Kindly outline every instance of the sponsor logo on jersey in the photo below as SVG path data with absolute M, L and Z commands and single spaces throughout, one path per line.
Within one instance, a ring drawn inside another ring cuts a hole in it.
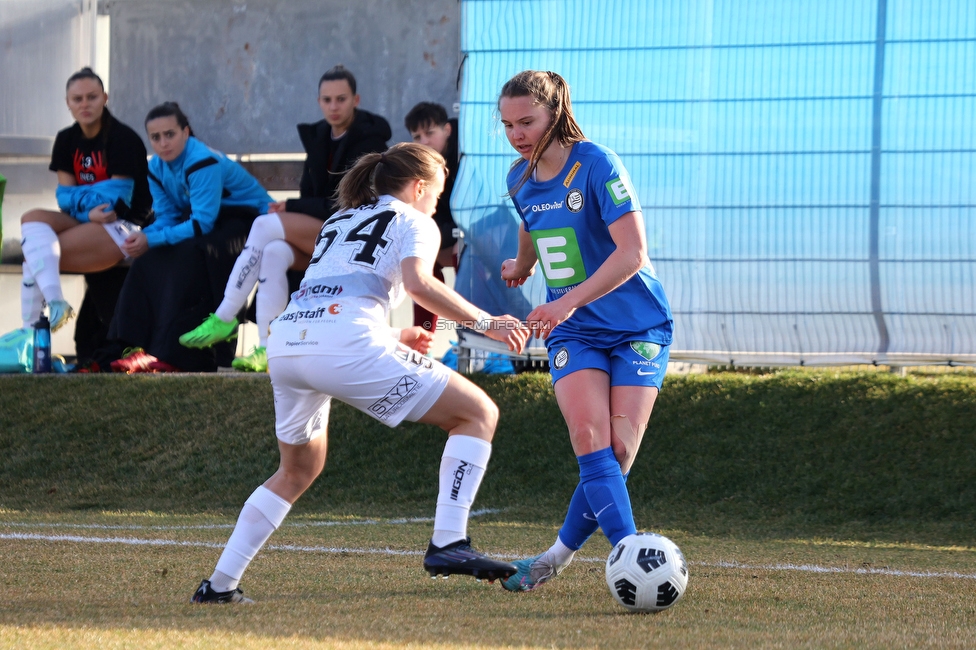
M 311 346 L 316 346 L 320 345 L 320 341 L 286 341 L 284 346 L 288 347 Z
M 563 347 L 557 351 L 553 358 L 553 367 L 558 370 L 564 369 L 569 361 L 569 350 L 565 347 Z
M 543 230 L 535 230 L 531 232 L 537 254 L 547 285 L 551 288 L 559 288 L 580 283 L 587 277 L 575 231 L 572 227 Z
M 342 305 L 338 303 L 333 303 L 328 308 L 328 312 L 333 315 L 338 315 L 342 310 Z
M 303 341 L 304 341 L 307 335 L 307 329 L 304 329 L 300 331 L 299 335 L 299 339 Z
M 316 297 L 320 296 L 335 297 L 342 293 L 343 289 L 341 285 L 333 285 L 333 286 L 322 284 L 317 285 L 305 285 L 300 288 L 295 297 L 298 300 L 308 297 Z
M 570 212 L 577 213 L 582 210 L 584 203 L 584 196 L 580 189 L 574 188 L 568 192 L 565 201 L 566 205 Z
M 369 406 L 367 410 L 379 419 L 385 419 L 392 415 L 402 408 L 406 400 L 418 389 L 421 384 L 417 379 L 409 376 L 402 376 L 395 384 L 384 396 Z
M 282 313 L 276 320 L 280 322 L 297 322 L 303 320 L 320 320 L 326 317 L 327 307 L 320 307 L 316 309 L 302 310 L 298 310 Z M 336 319 L 328 319 L 321 322 L 328 322 L 335 323 Z
M 661 346 L 654 343 L 642 341 L 633 341 L 629 344 L 633 351 L 648 361 L 652 360 L 660 354 Z
M 608 181 L 605 185 L 615 205 L 619 206 L 626 202 L 631 200 L 631 195 L 628 187 L 626 183 L 618 177 Z
M 530 208 L 533 213 L 543 212 L 553 210 L 561 209 L 563 206 L 563 201 L 558 201 L 556 202 L 548 202 L 540 204 L 533 204 Z
M 569 188 L 574 178 L 581 166 L 580 162 L 577 160 L 568 173 L 563 182 L 563 185 L 567 188 Z

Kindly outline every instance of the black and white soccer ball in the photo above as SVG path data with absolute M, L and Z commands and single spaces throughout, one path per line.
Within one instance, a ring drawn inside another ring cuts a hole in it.
M 675 604 L 685 593 L 688 581 L 687 563 L 679 547 L 668 538 L 655 533 L 640 532 L 628 536 L 618 542 L 612 550 L 606 562 L 606 581 L 613 596 L 620 605 L 633 612 L 656 612 L 664 610 Z

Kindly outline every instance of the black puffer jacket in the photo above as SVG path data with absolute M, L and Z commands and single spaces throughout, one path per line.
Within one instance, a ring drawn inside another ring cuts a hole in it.
M 353 124 L 340 141 L 330 167 L 328 161 L 332 127 L 324 120 L 311 124 L 301 124 L 297 126 L 300 138 L 307 155 L 300 184 L 300 198 L 287 200 L 286 210 L 305 214 L 324 220 L 334 212 L 333 196 L 342 176 L 341 172 L 350 168 L 360 156 L 366 153 L 385 151 L 392 132 L 389 124 L 384 117 L 356 108 Z

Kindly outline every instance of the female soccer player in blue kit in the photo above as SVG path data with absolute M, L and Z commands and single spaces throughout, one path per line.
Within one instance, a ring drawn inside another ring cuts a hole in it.
M 568 426 L 573 448 L 580 466 L 580 478 L 555 544 L 542 554 L 515 562 L 518 572 L 502 583 L 510 591 L 529 591 L 560 573 L 599 525 L 612 545 L 636 531 L 626 481 L 666 371 L 673 324 L 668 300 L 646 253 L 644 220 L 628 174 L 615 152 L 587 140 L 573 116 L 568 83 L 555 72 L 523 71 L 508 81 L 501 90 L 498 107 L 508 140 L 522 157 L 510 170 L 507 181 L 511 198 L 521 218 L 517 257 L 502 263 L 502 277 L 510 288 L 523 285 L 539 261 L 547 286 L 547 302 L 535 308 L 526 318 L 537 336 L 546 340 L 555 396 Z

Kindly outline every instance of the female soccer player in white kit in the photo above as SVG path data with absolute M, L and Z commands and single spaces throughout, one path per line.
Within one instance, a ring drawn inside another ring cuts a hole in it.
M 413 143 L 399 143 L 384 153 L 364 154 L 347 173 L 339 187 L 340 211 L 323 224 L 308 271 L 284 312 L 272 322 L 268 348 L 269 368 L 275 397 L 276 431 L 281 457 L 280 469 L 247 499 L 234 530 L 209 580 L 203 580 L 191 601 L 205 603 L 249 603 L 237 585 L 248 564 L 322 470 L 326 459 L 328 414 L 334 396 L 392 427 L 405 420 L 437 425 L 449 433 L 442 458 L 433 533 L 423 563 L 430 575 L 464 574 L 487 579 L 504 579 L 517 572 L 513 564 L 493 560 L 474 550 L 467 535 L 468 514 L 485 471 L 499 409 L 482 390 L 463 377 L 421 353 L 430 343 L 430 334 L 418 328 L 390 331 L 387 312 L 407 294 L 432 312 L 476 327 L 520 353 L 529 331 L 513 316 L 491 317 L 431 276 L 440 245 L 439 231 L 432 217 L 447 171 L 444 158 L 430 148 Z

